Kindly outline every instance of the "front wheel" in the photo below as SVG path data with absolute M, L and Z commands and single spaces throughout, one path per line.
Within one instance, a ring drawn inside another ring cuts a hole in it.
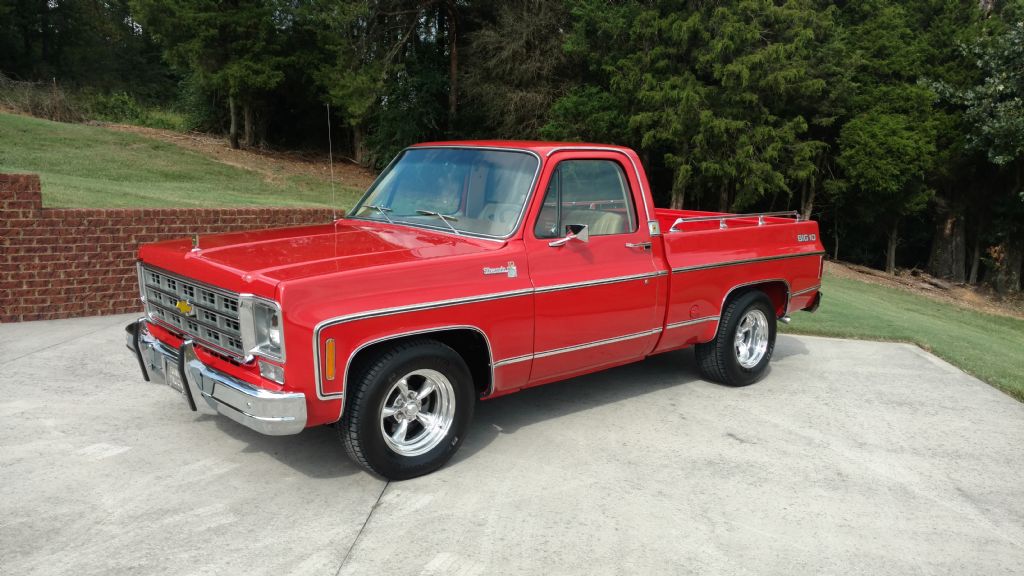
M 447 345 L 427 338 L 400 343 L 388 350 L 381 352 L 356 373 L 350 383 L 351 389 L 339 430 L 343 444 L 353 460 L 368 470 L 391 480 L 402 480 L 430 473 L 444 465 L 461 445 L 471 420 L 475 402 L 473 383 L 469 370 L 461 356 Z
M 730 301 L 721 315 L 715 339 L 710 342 L 696 345 L 695 350 L 701 375 L 706 379 L 732 386 L 745 386 L 755 382 L 764 376 L 774 349 L 777 325 L 775 312 L 771 301 L 766 294 L 760 291 L 750 291 Z

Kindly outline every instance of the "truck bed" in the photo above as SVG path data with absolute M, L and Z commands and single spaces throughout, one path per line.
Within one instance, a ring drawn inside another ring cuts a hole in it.
M 726 300 L 731 292 L 756 283 L 771 295 L 780 317 L 811 305 L 819 289 L 824 253 L 818 237 L 817 222 L 797 220 L 795 213 L 789 216 L 740 215 L 714 212 L 656 209 L 654 214 L 661 228 L 665 259 L 670 270 L 664 335 L 656 352 L 712 340 Z

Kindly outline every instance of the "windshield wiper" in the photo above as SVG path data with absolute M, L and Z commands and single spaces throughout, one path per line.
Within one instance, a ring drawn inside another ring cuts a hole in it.
M 378 205 L 366 204 L 365 207 L 377 210 L 389 223 L 394 224 L 394 223 L 388 215 L 387 213 L 393 211 L 389 208 L 383 207 Z
M 438 212 L 425 210 L 416 210 L 416 213 L 421 215 L 432 216 L 439 218 L 457 235 L 461 236 L 460 231 L 453 226 L 450 221 L 458 221 L 458 219 L 452 216 L 447 216 Z

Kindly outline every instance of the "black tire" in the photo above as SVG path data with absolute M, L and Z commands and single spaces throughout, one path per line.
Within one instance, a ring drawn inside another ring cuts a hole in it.
M 720 318 L 718 329 L 715 337 L 711 342 L 695 345 L 696 358 L 702 378 L 727 385 L 736 387 L 749 385 L 761 379 L 765 374 L 773 353 L 776 339 L 777 320 L 773 304 L 765 293 L 757 290 L 753 290 L 742 294 L 728 302 Z M 766 317 L 768 328 L 768 343 L 763 356 L 757 364 L 749 368 L 742 366 L 737 356 L 734 342 L 741 319 L 752 309 L 759 309 Z
M 415 339 L 402 342 L 379 352 L 351 373 L 343 416 L 338 427 L 341 440 L 349 456 L 358 464 L 369 471 L 390 480 L 403 480 L 427 474 L 440 468 L 450 459 L 462 444 L 472 418 L 476 400 L 471 374 L 462 357 L 449 346 L 431 339 Z M 412 372 L 423 369 L 437 371 L 450 382 L 453 391 L 454 415 L 447 433 L 437 445 L 425 453 L 411 456 L 398 453 L 389 446 L 382 430 L 382 410 L 395 383 Z

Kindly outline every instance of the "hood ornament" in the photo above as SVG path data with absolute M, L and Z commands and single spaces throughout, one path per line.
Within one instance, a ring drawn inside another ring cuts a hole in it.
M 199 241 L 199 234 L 197 233 L 193 235 L 192 242 L 192 252 L 197 252 L 200 250 Z

